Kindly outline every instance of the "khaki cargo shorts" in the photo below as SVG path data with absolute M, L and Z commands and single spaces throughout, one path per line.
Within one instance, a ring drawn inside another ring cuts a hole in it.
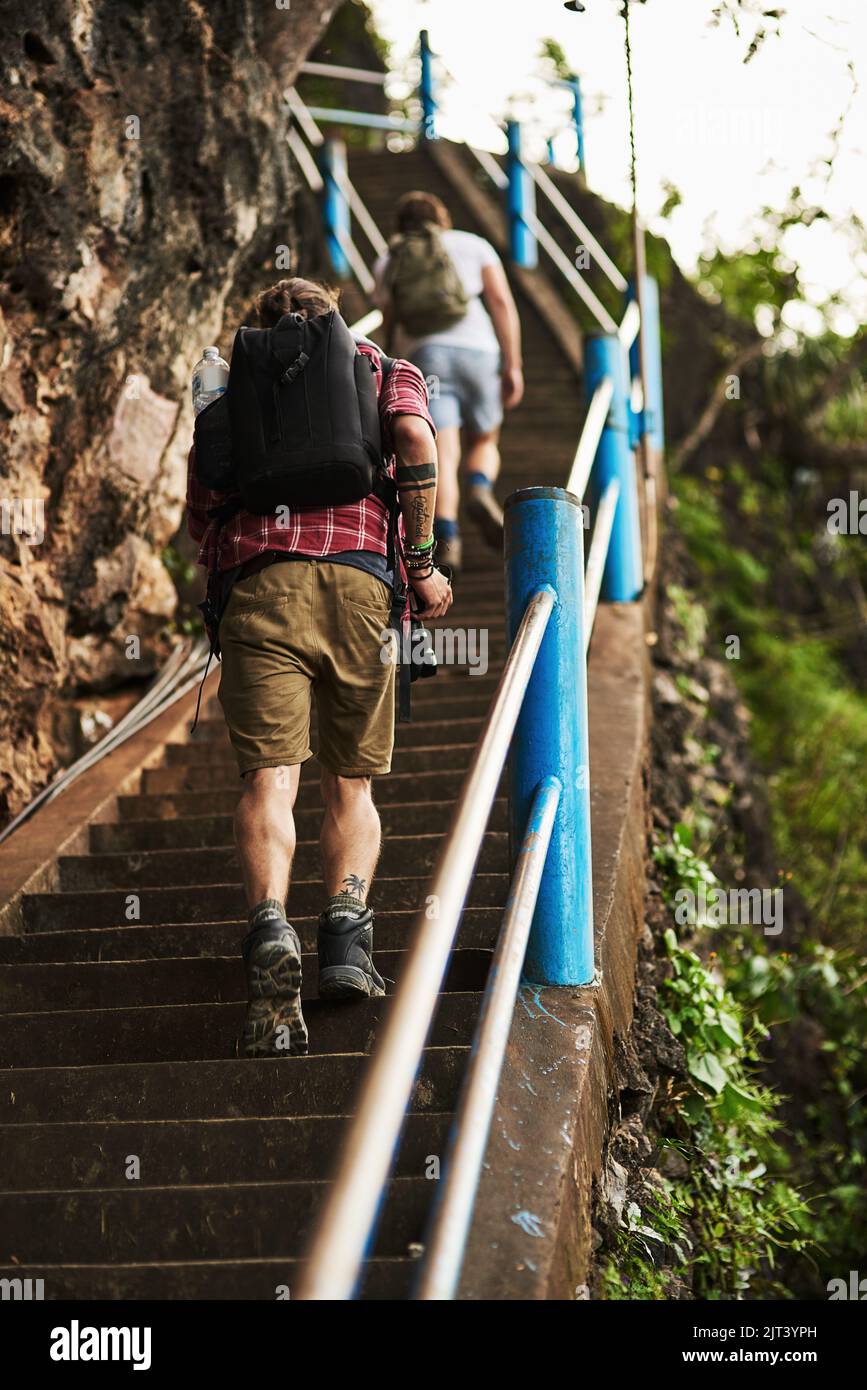
M 315 700 L 318 719 L 318 760 L 329 771 L 344 776 L 381 775 L 390 771 L 394 737 L 394 665 L 381 659 L 391 603 L 391 591 L 378 577 L 342 563 L 297 558 L 278 562 L 236 583 L 220 625 L 222 664 L 219 694 L 241 775 L 258 768 L 299 764 L 311 757 L 311 700 Z

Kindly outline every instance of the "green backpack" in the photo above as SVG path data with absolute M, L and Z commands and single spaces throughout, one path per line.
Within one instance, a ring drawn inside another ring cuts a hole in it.
M 395 319 L 411 337 L 423 337 L 450 327 L 465 317 L 469 301 L 458 272 L 444 245 L 440 227 L 430 222 L 420 229 L 395 236 L 390 243 L 385 283 L 393 305 Z

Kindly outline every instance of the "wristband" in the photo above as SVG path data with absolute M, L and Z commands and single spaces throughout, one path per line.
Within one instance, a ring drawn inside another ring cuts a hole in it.
M 435 538 L 432 534 L 427 541 L 416 543 L 406 543 L 404 549 L 406 554 L 413 555 L 427 554 L 432 549 L 435 544 Z

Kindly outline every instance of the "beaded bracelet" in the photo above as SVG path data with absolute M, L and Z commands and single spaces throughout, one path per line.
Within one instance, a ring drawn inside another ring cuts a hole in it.
M 432 535 L 427 541 L 419 543 L 407 543 L 404 547 L 405 554 L 414 556 L 423 555 L 427 555 L 433 548 L 435 544 L 435 537 Z

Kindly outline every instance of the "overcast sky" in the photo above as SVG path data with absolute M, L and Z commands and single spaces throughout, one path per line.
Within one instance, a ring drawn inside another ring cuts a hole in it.
M 632 7 L 640 207 L 651 227 L 667 236 L 680 264 L 688 271 L 711 239 L 731 249 L 744 243 L 753 213 L 765 204 L 779 205 L 795 182 L 831 212 L 843 216 L 854 210 L 867 223 L 867 0 L 779 0 L 785 12 L 781 37 L 769 37 L 749 65 L 742 62 L 753 26 L 747 21 L 740 39 L 728 23 L 714 30 L 709 25 L 714 0 L 650 0 Z M 546 137 L 558 129 L 557 150 L 565 165 L 575 149 L 567 124 L 568 96 L 539 81 L 538 45 L 544 36 L 557 38 L 584 83 L 587 179 L 598 193 L 624 204 L 628 202 L 628 147 L 623 28 L 618 0 L 586 0 L 586 14 L 567 13 L 556 0 L 369 0 L 381 32 L 392 42 L 395 64 L 408 64 L 421 26 L 457 81 L 442 96 L 441 133 L 496 148 L 498 135 L 484 113 L 500 116 L 511 110 L 526 121 L 530 147 L 540 154 Z M 849 240 L 819 224 L 792 231 L 786 249 L 798 256 L 817 298 L 846 286 L 854 312 L 837 318 L 839 331 L 850 332 L 867 312 L 867 260 L 855 264 Z M 808 178 L 809 167 L 830 149 L 829 135 L 848 106 L 848 114 L 828 187 Z M 684 204 L 664 223 L 657 218 L 667 180 L 679 188 Z M 851 62 L 862 85 L 854 95 L 847 63 Z

